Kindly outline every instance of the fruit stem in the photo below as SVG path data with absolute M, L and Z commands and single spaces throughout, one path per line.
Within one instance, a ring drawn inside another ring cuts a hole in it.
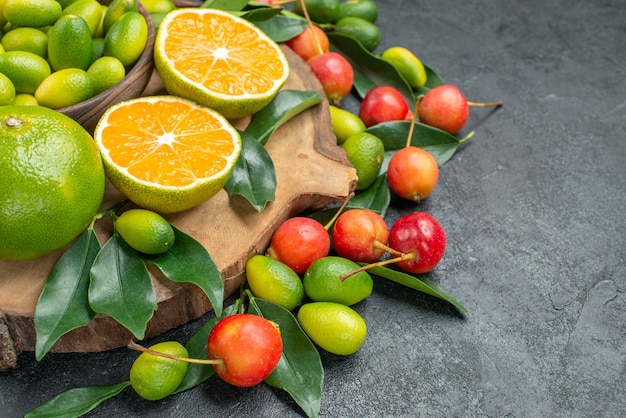
M 303 14 L 306 20 L 308 25 L 307 29 L 311 31 L 316 46 L 319 54 L 323 54 L 324 52 L 315 31 L 312 29 L 313 23 L 308 13 L 304 0 L 299 0 L 302 8 Z
M 407 148 L 411 146 L 411 142 L 416 121 L 418 113 L 419 103 L 420 103 L 423 96 L 424 95 L 420 95 L 416 100 L 414 110 L 411 119 L 411 123 L 409 131 L 407 138 L 406 146 Z
M 492 106 L 495 107 L 499 107 L 503 105 L 503 103 L 502 101 L 490 102 L 483 103 L 477 102 L 473 102 L 469 101 L 466 103 L 470 106 L 479 107 L 488 107 Z
M 468 135 L 463 138 L 459 140 L 459 144 L 460 142 L 461 144 L 467 141 L 474 136 L 475 132 L 476 131 L 471 131 Z
M 397 257 L 368 264 L 360 267 L 352 271 L 345 273 L 340 276 L 340 281 L 343 281 L 349 277 L 355 274 L 369 269 L 375 267 L 380 267 L 385 265 L 399 262 L 409 260 L 416 259 L 416 253 L 412 251 L 412 252 L 404 254 L 404 253 Z
M 127 345 L 128 348 L 133 350 L 148 353 L 157 356 L 190 363 L 208 365 L 221 364 L 225 363 L 220 359 L 197 359 L 177 356 L 175 355 L 159 352 L 142 346 L 132 341 Z
M 405 254 L 392 248 L 377 240 L 374 240 L 373 244 L 372 245 L 374 249 L 378 249 L 383 250 L 389 253 L 394 256 L 402 256 Z
M 350 200 L 355 196 L 354 192 L 351 192 L 344 201 L 340 208 L 337 211 L 334 215 L 324 227 L 325 231 L 329 231 L 332 226 L 343 211 L 347 205 Z

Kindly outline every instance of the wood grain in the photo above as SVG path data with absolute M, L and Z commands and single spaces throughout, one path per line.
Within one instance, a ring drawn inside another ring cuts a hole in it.
M 245 279 L 245 261 L 254 254 L 264 253 L 275 229 L 285 219 L 304 212 L 322 208 L 331 203 L 344 200 L 355 188 L 357 179 L 355 170 L 348 162 L 332 131 L 327 100 L 303 112 L 279 128 L 265 145 L 274 162 L 278 184 L 275 199 L 262 212 L 258 212 L 244 199 L 238 196 L 231 197 L 223 190 L 207 202 L 187 211 L 167 216 L 171 223 L 203 244 L 216 263 L 223 277 L 226 298 L 236 291 Z M 62 254 L 62 250 L 34 260 L 22 261 L 0 260 L 0 367 L 13 367 L 20 352 L 34 350 L 36 338 L 33 325 L 33 314 L 39 295 L 54 264 Z M 146 337 L 153 337 L 203 315 L 212 309 L 203 292 L 192 285 L 172 283 L 154 269 L 150 269 L 158 298 L 158 308 L 148 325 Z M 92 322 L 63 336 L 52 348 L 52 352 L 85 352 L 102 351 L 126 345 L 131 339 L 131 333 L 107 316 L 97 315 Z M 287 48 L 283 47 L 291 66 L 291 74 L 284 88 L 289 89 L 322 91 L 318 81 L 310 71 L 306 63 Z M 108 183 L 103 208 L 109 207 L 124 197 Z M 104 219 L 95 225 L 102 244 L 111 234 L 111 224 Z M 158 77 L 154 75 L 144 94 L 156 94 L 162 92 Z M 237 127 L 245 127 L 247 120 L 232 121 Z

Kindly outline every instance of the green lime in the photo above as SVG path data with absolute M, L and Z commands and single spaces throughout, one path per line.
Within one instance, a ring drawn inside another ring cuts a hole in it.
M 376 25 L 367 20 L 358 17 L 348 16 L 340 19 L 337 22 L 334 27 L 334 31 L 340 33 L 351 36 L 360 42 L 367 51 L 373 51 L 379 44 L 381 36 L 380 31 Z
M 137 12 L 127 12 L 113 24 L 105 36 L 103 54 L 106 56 L 112 56 L 118 59 L 127 67 L 133 65 L 141 55 L 146 47 L 148 36 L 148 27 L 144 16 Z
M 1 106 L 0 112 L 0 201 L 0 258 L 19 260 L 38 257 L 64 247 L 77 237 L 92 221 L 100 206 L 104 195 L 105 177 L 101 156 L 91 136 L 80 124 L 64 114 L 39 106 Z
M 157 13 L 166 13 L 176 9 L 175 3 L 171 0 L 141 0 L 142 4 L 150 14 Z
M 363 132 L 350 136 L 341 146 L 345 151 L 348 159 L 356 170 L 358 179 L 357 184 L 357 190 L 362 190 L 368 188 L 376 179 L 378 175 L 384 159 L 384 153 L 385 151 L 383 142 L 377 137 L 367 132 Z
M 15 95 L 15 99 L 13 103 L 14 105 L 19 106 L 38 106 L 38 102 L 32 94 L 24 93 L 19 93 Z
M 8 51 L 0 55 L 0 72 L 6 75 L 13 82 L 16 92 L 29 93 L 34 93 L 41 83 L 51 74 L 51 70 L 47 61 L 40 56 L 30 52 L 20 51 Z
M 22 27 L 41 28 L 52 24 L 61 16 L 62 8 L 60 4 L 54 0 L 7 0 L 4 9 L 4 16 L 11 25 L 17 27 Z
M 0 0 L 0 35 L 3 33 L 1 28 L 4 28 L 7 23 L 7 21 L 4 15 L 4 11 L 7 1 L 8 0 Z
M 302 281 L 295 271 L 285 264 L 268 256 L 262 255 L 256 255 L 247 260 L 246 267 L 246 276 L 248 284 L 253 294 L 260 298 L 265 299 L 284 307 L 289 310 L 293 310 L 302 300 L 304 293 Z
M 350 275 L 344 279 L 342 275 L 354 272 L 360 266 L 351 260 L 337 256 L 326 256 L 313 262 L 306 271 L 303 277 L 303 283 L 305 292 L 313 301 L 340 303 L 346 305 L 352 305 L 361 301 L 368 297 L 372 293 L 373 287 L 373 281 L 371 277 L 367 272 L 363 271 Z
M 76 15 L 62 15 L 50 29 L 48 33 L 48 60 L 52 69 L 56 71 L 68 68 L 75 68 L 83 70 L 87 69 L 91 63 L 92 53 L 92 35 L 88 25 L 84 19 Z
M 82 17 L 88 25 L 92 37 L 97 31 L 103 18 L 103 9 L 101 4 L 96 0 L 78 0 L 62 10 L 62 15 L 66 15 L 73 14 Z
M 363 318 L 353 309 L 345 305 L 331 302 L 313 302 L 302 305 L 298 311 L 297 318 L 302 328 L 316 345 L 331 353 L 341 355 L 349 355 L 355 353 L 364 343 L 367 332 L 367 327 Z
M 355 114 L 347 110 L 331 105 L 330 106 L 330 111 L 332 128 L 337 140 L 338 145 L 345 143 L 346 139 L 353 135 L 364 132 L 366 127 L 362 120 Z
M 184 379 L 189 365 L 186 361 L 168 358 L 145 352 L 138 356 L 132 365 L 129 373 L 130 383 L 132 387 L 142 398 L 153 401 L 163 399 L 173 393 Z M 175 341 L 168 341 L 155 344 L 149 347 L 153 351 L 185 358 L 188 356 L 188 351 L 184 346 Z
M 412 88 L 419 88 L 425 86 L 427 79 L 427 75 L 425 67 L 419 59 L 409 50 L 403 47 L 395 46 L 384 51 L 381 55 L 381 59 L 393 65 L 399 73 L 407 82 Z
M 104 38 L 94 38 L 92 42 L 92 64 L 98 59 L 102 57 L 103 57 L 104 42 Z
M 24 27 L 19 27 L 11 30 L 4 35 L 1 41 L 2 45 L 6 51 L 25 51 L 33 53 L 47 59 L 48 38 L 46 34 L 39 29 Z
M 339 0 L 304 0 L 304 4 L 309 16 L 313 22 L 320 23 L 335 23 L 339 17 Z M 300 15 L 305 15 L 300 0 L 295 1 L 294 12 Z
M 125 67 L 117 58 L 104 56 L 99 58 L 88 68 L 87 73 L 91 78 L 94 96 L 112 87 L 121 81 L 126 76 Z
M 0 72 L 0 106 L 10 105 L 13 104 L 16 96 L 15 88 L 12 82 L 7 76 Z
M 366 20 L 375 23 L 378 17 L 378 7 L 374 1 L 370 0 L 346 0 L 340 4 L 339 11 L 339 19 L 350 16 L 353 17 L 358 17 Z
M 130 209 L 121 214 L 115 222 L 116 230 L 119 234 L 131 247 L 140 252 L 147 254 L 160 254 L 166 252 L 174 245 L 175 235 L 173 228 L 169 222 L 160 215 L 155 212 L 144 209 Z
M 105 34 L 104 29 L 104 18 L 108 9 L 108 5 L 101 4 L 101 18 L 97 28 L 93 35 L 93 39 L 104 38 Z
M 44 79 L 35 92 L 34 95 L 40 106 L 44 106 L 53 109 L 57 109 L 73 105 L 83 101 L 93 96 L 93 88 L 91 80 L 86 71 L 78 68 L 67 68 L 52 73 L 45 79 Z
M 115 22 L 119 20 L 126 12 L 138 12 L 138 6 L 136 0 L 113 0 L 109 5 L 104 15 L 102 24 L 103 34 L 106 35 Z

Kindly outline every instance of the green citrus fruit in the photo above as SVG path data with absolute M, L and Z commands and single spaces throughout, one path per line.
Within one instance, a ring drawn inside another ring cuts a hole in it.
M 130 209 L 121 214 L 115 221 L 116 230 L 119 234 L 131 247 L 140 252 L 147 254 L 160 254 L 169 250 L 174 243 L 175 238 L 175 234 L 173 229 L 169 222 L 160 215 L 152 211 L 144 209 Z
M 86 70 L 91 63 L 92 53 L 92 35 L 88 25 L 84 19 L 76 15 L 62 15 L 48 31 L 48 60 L 52 69 L 56 71 L 68 68 L 75 68 Z
M 13 104 L 16 97 L 16 93 L 15 88 L 11 80 L 4 74 L 0 73 L 0 106 L 10 105 Z
M 138 6 L 136 0 L 113 0 L 107 8 L 103 17 L 102 26 L 103 34 L 106 35 L 109 30 L 115 22 L 121 18 L 126 12 L 138 12 Z
M 304 4 L 311 20 L 317 23 L 333 23 L 337 21 L 340 13 L 339 6 L 339 0 L 304 0 Z M 294 10 L 296 14 L 305 15 L 300 0 L 296 0 Z
M 378 17 L 378 7 L 374 1 L 370 0 L 346 0 L 341 3 L 339 7 L 339 19 L 350 16 L 364 19 L 373 23 L 375 23 Z
M 358 17 L 348 16 L 340 19 L 334 26 L 334 31 L 340 33 L 348 35 L 358 40 L 366 50 L 373 51 L 379 45 L 381 34 L 377 26 L 369 21 Z
M 131 367 L 129 376 L 131 385 L 136 392 L 138 394 L 145 399 L 153 401 L 162 399 L 173 393 L 183 380 L 187 372 L 189 363 L 185 361 L 167 358 L 145 352 L 138 356 Z M 188 350 L 182 345 L 175 341 L 168 341 L 153 345 L 149 348 L 154 351 L 179 357 L 188 357 Z
M 0 110 L 0 197 L 0 258 L 20 260 L 38 257 L 64 247 L 73 240 L 89 225 L 99 208 L 104 194 L 105 178 L 101 157 L 91 137 L 84 128 L 72 119 L 58 112 L 39 106 L 2 106 Z
M 54 72 L 44 79 L 35 92 L 34 95 L 40 105 L 53 109 L 57 109 L 73 105 L 83 101 L 93 96 L 93 88 L 91 79 L 85 70 L 77 68 L 67 68 Z
M 14 105 L 19 106 L 38 106 L 38 102 L 32 94 L 24 93 L 19 93 L 15 95 L 15 99 L 13 103 Z
M 386 50 L 381 54 L 381 58 L 395 67 L 400 74 L 409 84 L 412 88 L 419 88 L 425 86 L 427 79 L 427 75 L 425 67 L 419 59 L 409 50 L 403 47 L 395 46 Z
M 176 9 L 175 3 L 171 0 L 141 0 L 141 2 L 146 9 L 150 13 L 166 13 Z
M 78 0 L 62 10 L 62 15 L 74 14 L 83 18 L 89 27 L 92 36 L 95 34 L 99 27 L 103 17 L 103 10 L 101 4 L 96 0 Z
M 247 260 L 246 267 L 246 276 L 248 284 L 253 294 L 260 298 L 265 299 L 284 307 L 289 310 L 293 310 L 302 300 L 304 293 L 302 281 L 295 271 L 285 264 L 277 260 L 267 256 L 261 255 L 256 255 Z
M 331 105 L 330 106 L 331 122 L 333 131 L 335 134 L 338 144 L 341 145 L 351 136 L 365 131 L 366 127 L 362 120 L 355 114 L 347 110 Z
M 302 328 L 315 344 L 331 353 L 341 355 L 349 355 L 355 353 L 364 343 L 367 332 L 367 327 L 363 318 L 353 309 L 342 304 L 330 302 L 313 302 L 302 305 L 298 311 L 297 318 Z
M 306 271 L 303 277 L 303 283 L 305 292 L 313 301 L 340 303 L 346 305 L 352 305 L 361 301 L 368 297 L 372 293 L 373 287 L 373 280 L 367 272 L 363 271 L 350 275 L 343 280 L 341 276 L 345 274 L 350 273 L 359 268 L 359 265 L 352 261 L 342 257 L 336 256 L 326 256 L 313 262 Z
M 27 27 L 38 28 L 47 26 L 52 24 L 61 16 L 62 8 L 60 4 L 54 0 L 7 0 L 4 9 L 4 16 L 11 25 L 17 27 Z
M 111 26 L 104 39 L 103 55 L 108 56 L 112 56 L 118 59 L 127 67 L 133 65 L 139 58 L 146 47 L 148 36 L 148 25 L 143 15 L 138 12 L 127 12 Z
M 115 85 L 123 79 L 126 73 L 124 65 L 115 57 L 104 56 L 99 58 L 88 68 L 87 73 L 91 79 L 93 90 L 93 95 L 96 95 Z
M 47 59 L 48 36 L 39 29 L 24 27 L 12 29 L 3 36 L 1 41 L 2 45 L 6 51 L 25 51 L 33 53 Z
M 13 82 L 16 92 L 30 93 L 34 93 L 44 79 L 51 74 L 51 69 L 47 61 L 40 56 L 30 52 L 20 51 L 9 51 L 4 53 L 0 54 L 0 72 L 6 75 Z
M 348 159 L 356 170 L 358 179 L 357 184 L 357 190 L 362 190 L 368 188 L 376 179 L 378 175 L 384 159 L 384 144 L 379 138 L 366 132 L 362 132 L 351 136 L 341 145 L 345 151 Z

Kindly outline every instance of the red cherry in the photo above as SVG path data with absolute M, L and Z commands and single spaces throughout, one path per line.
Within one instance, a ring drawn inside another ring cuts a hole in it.
M 321 223 L 311 218 L 305 217 L 293 217 L 282 223 L 273 234 L 268 252 L 270 256 L 282 262 L 290 267 L 298 274 L 303 274 L 313 261 L 328 255 L 330 248 L 330 238 L 328 232 Z
M 335 222 L 332 232 L 332 240 L 333 246 L 338 255 L 356 262 L 364 262 L 368 263 L 379 259 L 387 250 L 386 246 L 389 234 L 387 226 L 383 218 L 377 213 L 371 210 L 365 209 L 350 209 L 340 215 Z
M 222 364 L 212 364 L 218 376 L 230 384 L 241 387 L 253 386 L 262 382 L 271 374 L 281 358 L 283 346 L 280 332 L 276 324 L 260 316 L 249 314 L 234 314 L 221 319 L 210 332 L 207 343 L 207 347 L 209 359 L 222 359 Z
M 438 164 L 434 157 L 427 151 L 421 148 L 413 146 L 409 146 L 396 151 L 390 159 L 388 164 L 387 175 L 388 184 L 394 192 L 402 198 L 418 202 L 423 200 L 430 196 L 436 185 L 438 180 L 439 169 Z
M 405 120 L 412 114 L 406 100 L 400 91 L 390 86 L 378 86 L 371 89 L 362 100 L 359 112 L 359 116 L 368 127 L 384 122 L 400 120 Z
M 307 61 L 314 56 L 329 52 L 329 39 L 325 32 L 317 26 L 313 25 L 307 27 L 299 34 L 284 43 L 303 59 Z
M 403 253 L 407 254 L 411 253 L 415 254 L 415 258 L 397 262 L 397 265 L 404 270 L 413 273 L 421 274 L 432 270 L 440 261 L 445 251 L 446 245 L 446 235 L 444 230 L 440 223 L 431 215 L 425 212 L 414 212 L 398 219 L 392 226 L 390 230 L 389 241 L 389 246 L 394 249 Z
M 334 52 L 327 52 L 329 53 L 319 54 L 314 56 L 307 61 L 312 71 L 320 82 L 327 97 L 333 104 L 338 104 L 351 90 L 353 86 L 354 74 L 351 64 L 341 54 Z
M 470 111 L 468 101 L 461 91 L 455 86 L 448 84 L 444 84 L 435 87 L 428 91 L 419 102 L 418 111 L 418 115 L 420 122 L 440 129 L 453 135 L 460 131 L 465 125 L 469 117 Z

